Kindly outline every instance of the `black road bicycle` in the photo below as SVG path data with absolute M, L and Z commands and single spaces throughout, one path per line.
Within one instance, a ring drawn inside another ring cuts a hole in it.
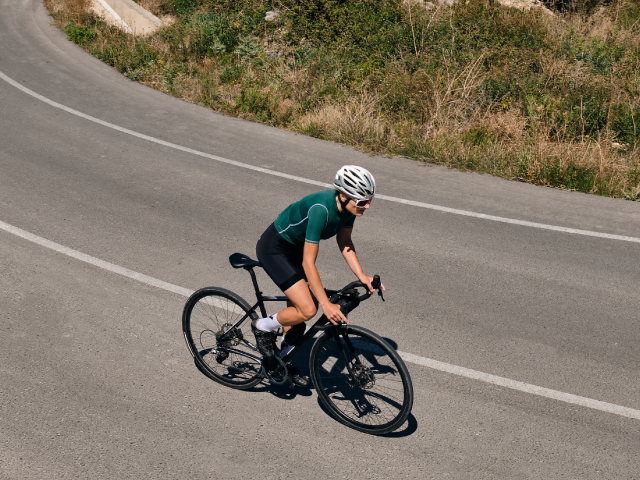
M 285 364 L 294 357 L 320 332 L 311 349 L 309 363 L 311 378 L 321 400 L 332 415 L 343 424 L 360 431 L 378 435 L 394 431 L 407 420 L 413 406 L 413 389 L 411 379 L 404 362 L 388 342 L 370 330 L 345 323 L 334 325 L 323 314 L 282 359 Z M 208 377 L 226 386 L 238 389 L 250 389 L 264 378 L 261 355 L 257 350 L 250 326 L 251 320 L 259 318 L 256 309 L 260 309 L 261 317 L 267 317 L 264 302 L 287 301 L 287 296 L 264 296 L 259 289 L 254 269 L 261 264 L 243 254 L 235 253 L 228 258 L 233 268 L 243 268 L 250 273 L 258 302 L 252 307 L 238 295 L 226 289 L 215 287 L 202 288 L 191 295 L 184 308 L 182 320 L 185 340 L 196 363 Z M 356 280 L 340 290 L 326 290 L 331 302 L 339 305 L 345 316 L 371 295 L 364 284 Z M 380 278 L 376 276 L 373 284 L 381 297 Z M 288 375 L 282 382 L 294 386 Z M 357 289 L 365 287 L 365 291 L 362 295 Z

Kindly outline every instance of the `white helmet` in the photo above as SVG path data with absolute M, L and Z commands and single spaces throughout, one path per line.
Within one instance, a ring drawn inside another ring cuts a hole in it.
M 372 199 L 375 194 L 375 180 L 369 171 L 361 167 L 353 165 L 344 165 L 336 174 L 334 184 L 335 188 L 349 197 L 358 200 Z

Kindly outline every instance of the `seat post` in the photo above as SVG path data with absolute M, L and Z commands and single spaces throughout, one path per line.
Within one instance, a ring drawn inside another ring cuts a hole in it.
M 267 316 L 266 310 L 264 305 L 264 301 L 262 299 L 262 293 L 259 289 L 256 276 L 254 271 L 252 267 L 244 267 L 249 271 L 256 294 L 257 301 L 258 301 L 261 313 L 263 318 Z

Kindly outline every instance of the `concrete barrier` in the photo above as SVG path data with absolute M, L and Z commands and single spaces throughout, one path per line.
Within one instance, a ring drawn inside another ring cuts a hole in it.
M 138 35 L 144 35 L 152 33 L 163 25 L 162 21 L 136 3 L 131 0 L 94 0 L 95 9 L 104 16 L 108 23 L 115 25 L 128 33 Z

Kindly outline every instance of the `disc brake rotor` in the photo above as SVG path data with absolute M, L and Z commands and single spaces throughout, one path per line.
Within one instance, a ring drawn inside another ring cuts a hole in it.
M 361 365 L 355 365 L 352 367 L 357 386 L 364 389 L 371 389 L 375 384 L 375 377 L 373 373 L 370 368 L 363 366 L 365 365 L 359 364 Z
M 232 328 L 232 324 L 227 323 L 227 324 L 222 325 L 221 329 L 216 333 L 216 338 L 218 346 L 226 347 L 230 347 L 237 346 L 243 339 L 243 335 L 241 330 L 236 327 Z

